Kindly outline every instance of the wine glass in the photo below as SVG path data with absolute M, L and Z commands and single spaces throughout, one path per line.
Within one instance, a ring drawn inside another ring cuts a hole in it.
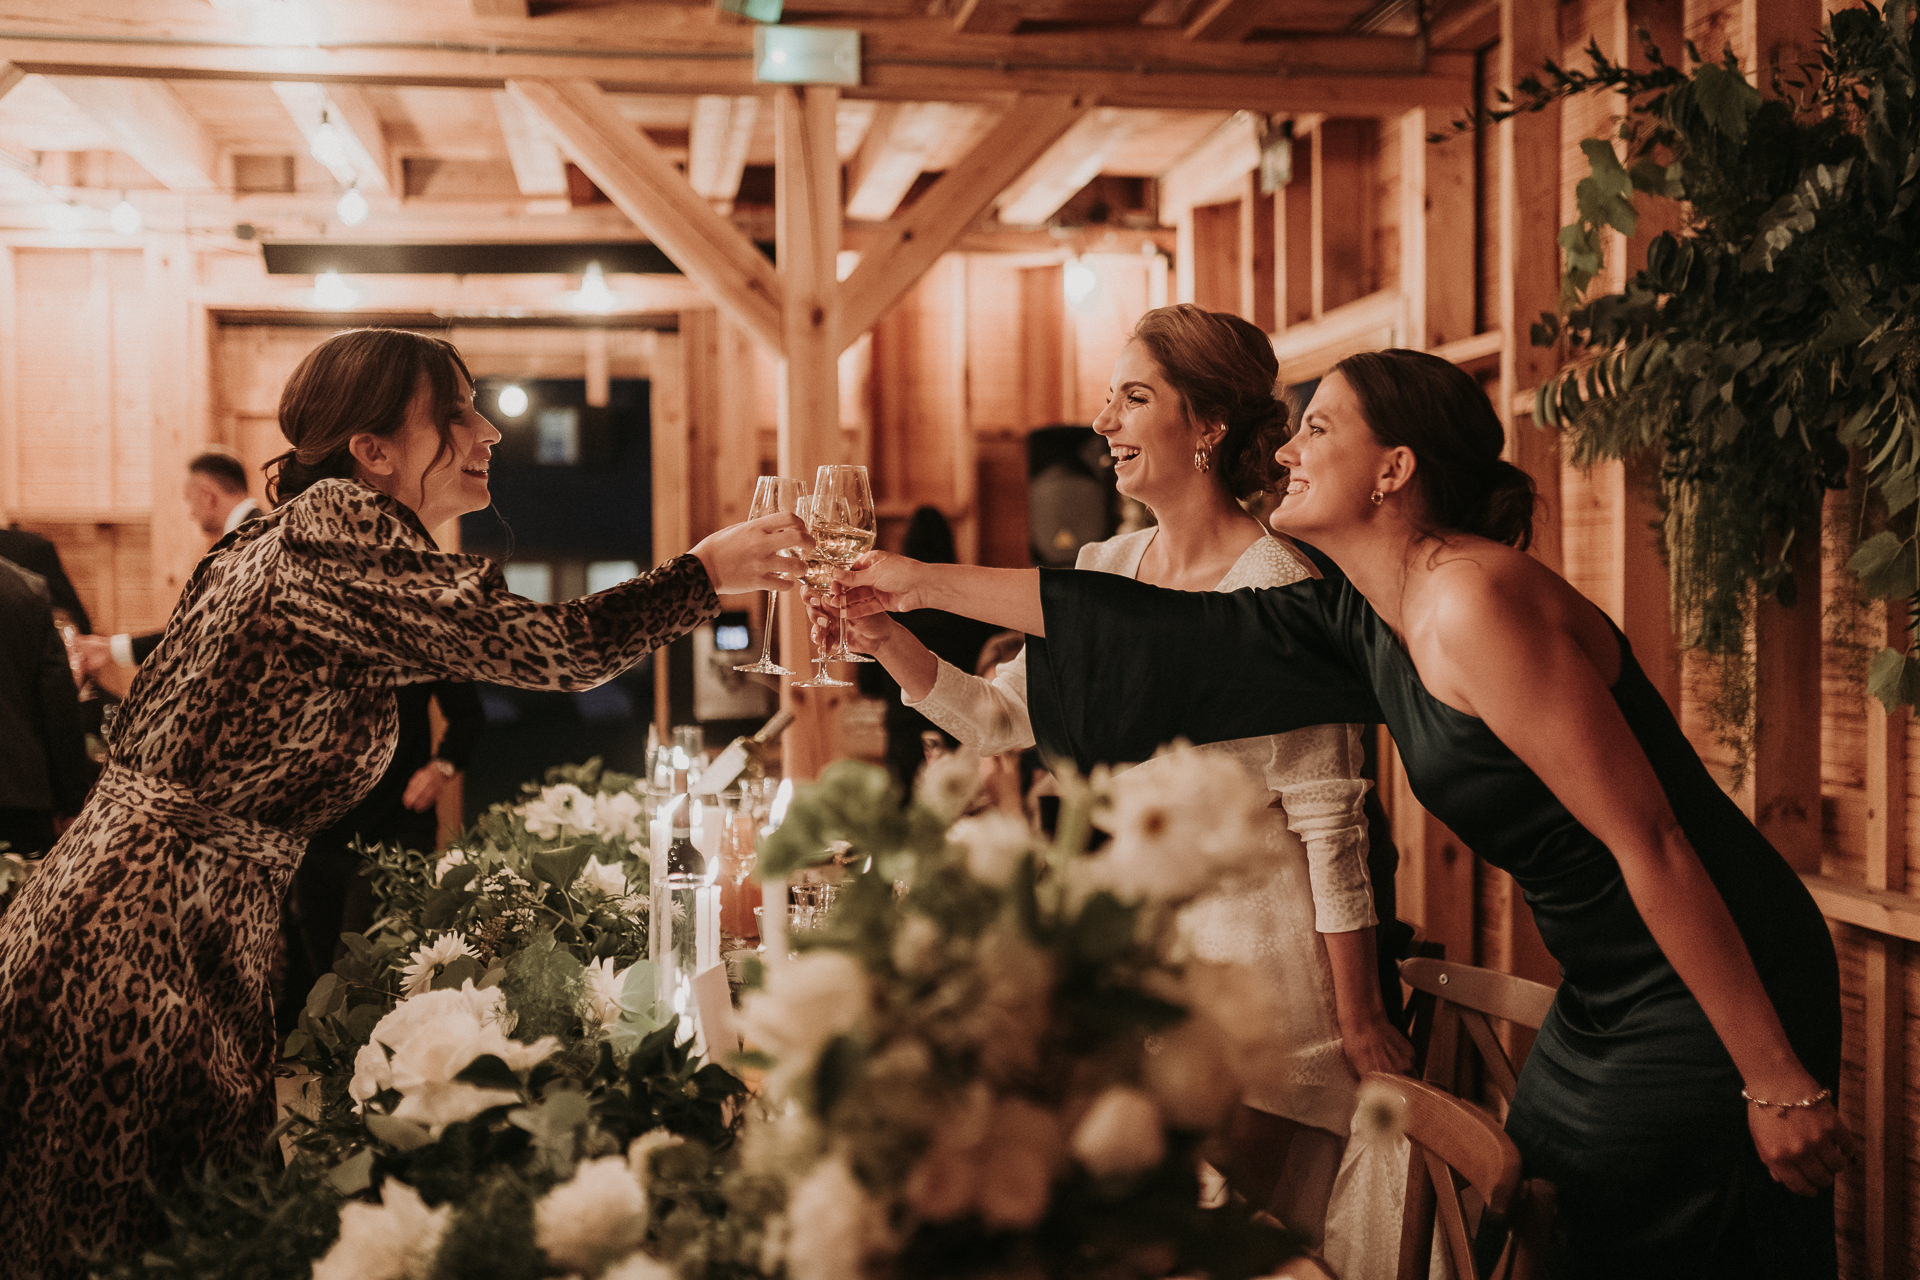
M 876 516 L 866 467 L 857 465 L 830 464 L 819 467 L 815 481 L 815 502 L 808 525 L 819 554 L 837 568 L 846 568 L 874 545 L 877 529 Z M 845 625 L 840 626 L 837 647 L 826 655 L 827 660 L 842 662 L 873 662 L 870 656 L 854 652 L 847 647 Z
M 804 569 L 804 581 L 816 590 L 825 591 L 834 585 L 836 564 L 825 557 L 817 541 L 803 553 Z M 807 679 L 794 681 L 791 688 L 852 688 L 852 682 L 838 679 L 829 675 L 826 670 L 827 655 L 818 651 L 818 645 L 814 655 L 815 673 Z M 797 513 L 812 532 L 814 525 L 813 514 L 816 498 L 803 496 L 799 501 Z
M 779 512 L 795 513 L 803 490 L 800 480 L 779 476 L 762 476 L 757 479 L 748 518 L 755 519 Z M 770 649 L 775 627 L 778 592 L 769 589 L 764 623 L 762 651 L 758 662 L 736 665 L 735 670 L 746 673 L 784 676 L 796 674 L 772 660 Z M 778 554 L 800 559 L 799 548 L 786 548 Z M 787 575 L 790 580 L 799 574 Z

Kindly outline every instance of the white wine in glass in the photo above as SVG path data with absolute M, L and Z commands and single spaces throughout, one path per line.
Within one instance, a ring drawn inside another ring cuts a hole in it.
M 875 545 L 877 522 L 867 469 L 860 465 L 830 464 L 817 468 L 814 497 L 807 525 L 814 540 L 814 554 L 837 568 L 847 567 Z M 840 626 L 837 648 L 825 655 L 828 661 L 851 662 L 873 662 L 874 658 L 848 649 L 844 624 Z
M 821 555 L 817 544 L 803 552 L 804 582 L 818 590 L 824 591 L 833 585 L 836 565 Z M 828 675 L 826 668 L 827 655 L 819 652 L 817 646 L 814 654 L 815 672 L 807 679 L 793 681 L 791 688 L 850 688 L 852 683 Z M 814 500 L 811 496 L 800 499 L 798 513 L 811 532 L 813 525 L 812 515 Z
M 797 514 L 803 488 L 800 480 L 776 476 L 762 476 L 757 479 L 748 518 L 756 519 L 777 513 Z M 773 661 L 771 657 L 771 642 L 774 631 L 779 593 L 769 590 L 763 629 L 762 653 L 755 663 L 736 665 L 735 670 L 746 673 L 781 676 L 794 675 L 792 671 Z M 782 549 L 781 555 L 796 557 L 795 573 L 787 576 L 790 581 L 798 575 L 800 548 Z

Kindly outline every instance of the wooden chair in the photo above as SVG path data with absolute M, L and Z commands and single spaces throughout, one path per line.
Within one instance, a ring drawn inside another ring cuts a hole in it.
M 1398 1097 L 1411 1150 L 1397 1280 L 1429 1280 L 1432 1249 L 1438 1239 L 1455 1280 L 1529 1280 L 1540 1274 L 1552 1225 L 1554 1202 L 1550 1183 L 1522 1178 L 1518 1150 L 1490 1114 L 1431 1085 L 1392 1074 L 1370 1073 L 1366 1081 Z
M 1463 1062 L 1462 1029 L 1502 1116 L 1515 1091 L 1518 1067 L 1525 1057 L 1524 1049 L 1511 1058 L 1494 1025 L 1496 1019 L 1532 1033 L 1541 1026 L 1554 998 L 1555 988 L 1494 970 L 1417 955 L 1400 963 L 1401 977 L 1431 1009 L 1415 1011 L 1415 1046 L 1424 1043 L 1422 1080 L 1461 1097 L 1476 1088 L 1468 1068 Z

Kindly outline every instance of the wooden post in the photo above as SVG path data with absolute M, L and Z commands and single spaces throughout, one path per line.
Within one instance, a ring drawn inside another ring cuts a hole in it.
M 813 86 L 775 90 L 776 250 L 781 289 L 784 354 L 781 363 L 777 450 L 780 474 L 798 477 L 810 485 L 816 467 L 824 463 L 865 461 L 848 456 L 840 424 L 838 373 L 840 297 L 836 274 L 841 229 L 839 171 L 834 132 L 839 92 L 829 87 Z M 838 753 L 840 689 L 793 690 L 788 680 L 782 696 L 797 720 L 782 739 L 787 777 L 809 780 Z M 802 657 L 809 652 L 804 611 L 792 595 L 783 626 L 783 652 Z
M 1870 1280 L 1891 1280 L 1905 1273 L 1906 1199 L 1900 1192 L 1907 1180 L 1906 1037 L 1906 960 L 1909 946 L 1896 936 L 1863 936 L 1862 1015 L 1863 1074 L 1861 1135 L 1864 1148 L 1862 1164 L 1866 1273 Z M 1871 698 L 1866 699 L 1867 757 L 1866 888 L 1906 893 L 1907 751 L 1912 713 L 1905 709 L 1889 714 Z M 1885 643 L 1903 649 L 1908 641 L 1900 604 L 1883 606 Z
M 1262 191 L 1258 172 L 1252 172 L 1244 178 L 1245 192 L 1239 204 L 1238 250 L 1239 268 L 1239 303 L 1236 312 L 1266 333 L 1276 328 L 1275 256 L 1276 242 L 1274 227 L 1277 203 L 1276 194 Z
M 1325 119 L 1313 133 L 1311 189 L 1313 194 L 1313 283 L 1314 315 L 1318 315 L 1371 293 L 1376 285 L 1372 180 L 1379 125 L 1372 119 Z

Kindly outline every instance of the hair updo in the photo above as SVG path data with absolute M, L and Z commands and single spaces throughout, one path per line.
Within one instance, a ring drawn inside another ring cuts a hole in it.
M 1352 388 L 1368 427 L 1384 446 L 1410 448 L 1417 461 L 1411 486 L 1421 499 L 1426 516 L 1436 529 L 1462 531 L 1523 549 L 1530 545 L 1537 494 L 1531 477 L 1501 457 L 1506 431 L 1479 381 L 1450 362 L 1429 353 L 1407 349 L 1386 349 L 1347 356 L 1332 369 Z
M 1274 396 L 1279 367 L 1269 338 L 1259 328 L 1239 317 L 1185 303 L 1149 310 L 1136 325 L 1128 340 L 1139 342 L 1162 371 L 1196 425 L 1225 424 L 1225 434 L 1214 449 L 1212 470 L 1231 497 L 1240 500 L 1271 490 L 1283 472 L 1273 455 L 1290 434 L 1287 406 Z
M 286 383 L 278 407 L 279 428 L 292 447 L 266 464 L 269 497 L 278 505 L 323 479 L 354 477 L 356 462 L 349 449 L 352 438 L 361 433 L 390 438 L 403 427 L 424 375 L 442 447 L 432 466 L 453 455 L 451 424 L 456 415 L 463 382 L 471 384 L 471 376 L 458 351 L 446 340 L 403 330 L 367 328 L 336 333 L 306 355 Z

